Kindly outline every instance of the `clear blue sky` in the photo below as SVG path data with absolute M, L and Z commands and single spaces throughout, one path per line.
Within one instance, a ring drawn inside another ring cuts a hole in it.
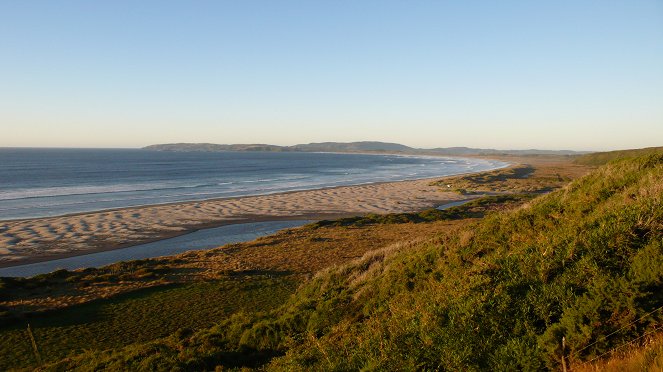
M 133 147 L 166 142 L 256 143 L 290 144 L 319 141 L 381 140 L 421 147 L 454 146 L 599 150 L 663 145 L 663 1 L 246 1 L 62 1 L 0 0 L 0 146 Z

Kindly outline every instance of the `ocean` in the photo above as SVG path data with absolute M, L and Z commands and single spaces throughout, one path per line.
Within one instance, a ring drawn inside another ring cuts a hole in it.
M 32 218 L 135 206 L 263 194 L 338 186 L 434 177 L 486 170 L 504 167 L 507 163 L 491 160 L 415 156 L 319 153 L 277 152 L 164 152 L 135 149 L 46 149 L 0 148 L 0 220 Z

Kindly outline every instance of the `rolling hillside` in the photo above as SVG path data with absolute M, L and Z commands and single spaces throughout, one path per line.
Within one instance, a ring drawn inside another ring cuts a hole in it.
M 514 370 L 559 369 L 562 358 L 575 367 L 645 334 L 659 330 L 663 317 L 663 154 L 616 160 L 552 193 L 537 198 L 515 210 L 494 213 L 475 223 L 440 236 L 418 237 L 420 241 L 398 244 L 368 253 L 355 262 L 320 272 L 279 308 L 269 312 L 250 315 L 240 313 L 205 331 L 192 332 L 185 330 L 156 341 L 103 352 L 91 352 L 64 360 L 43 369 L 213 370 L 220 365 L 227 368 L 258 367 L 273 370 Z M 561 342 L 564 336 L 568 348 L 562 351 Z

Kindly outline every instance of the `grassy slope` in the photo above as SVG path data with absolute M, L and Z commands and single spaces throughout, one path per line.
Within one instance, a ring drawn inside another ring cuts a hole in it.
M 174 285 L 148 288 L 120 295 L 109 300 L 95 301 L 27 319 L 3 328 L 0 340 L 0 349 L 3 355 L 0 359 L 0 370 L 36 365 L 36 360 L 26 331 L 27 323 L 31 325 L 42 359 L 47 362 L 56 361 L 69 354 L 76 354 L 86 350 L 100 350 L 127 345 L 136 342 L 145 342 L 168 335 L 180 329 L 197 329 L 210 327 L 217 321 L 241 309 L 250 311 L 271 309 L 283 303 L 294 290 L 299 281 L 289 277 L 276 278 L 255 276 L 247 278 L 239 278 L 182 285 Z
M 241 310 L 249 312 L 273 309 L 284 302 L 305 279 L 322 268 L 351 261 L 369 251 L 418 236 L 434 236 L 465 222 L 467 217 L 480 217 L 488 211 L 521 202 L 522 195 L 481 198 L 461 206 L 442 211 L 432 210 L 422 212 L 381 216 L 375 215 L 337 221 L 323 221 L 300 228 L 287 230 L 252 242 L 235 244 L 211 250 L 191 252 L 176 256 L 116 263 L 102 268 L 73 271 L 63 270 L 30 278 L 0 278 L 0 370 L 37 365 L 26 331 L 28 321 L 32 327 L 43 358 L 48 362 L 56 361 L 85 349 L 90 351 L 121 347 L 134 342 L 144 342 L 168 335 L 183 327 L 195 329 L 206 328 Z
M 580 156 L 574 160 L 576 164 L 596 166 L 603 165 L 611 161 L 622 158 L 642 156 L 652 154 L 659 154 L 663 153 L 663 147 L 652 147 L 648 148 L 627 150 L 622 150 L 606 152 L 592 153 Z
M 561 190 L 537 199 L 515 211 L 494 214 L 472 226 L 429 242 L 391 248 L 366 254 L 362 260 L 320 273 L 275 312 L 250 316 L 239 314 L 210 329 L 186 336 L 174 335 L 154 342 L 106 352 L 92 352 L 51 365 L 48 369 L 95 368 L 168 370 L 175 367 L 197 370 L 223 365 L 231 367 L 262 365 L 275 369 L 434 369 L 451 370 L 559 368 L 561 336 L 566 336 L 572 362 L 586 360 L 660 325 L 663 316 L 659 310 L 634 323 L 643 315 L 663 305 L 663 154 L 611 163 Z
M 531 157 L 519 157 L 511 158 L 507 157 L 498 159 L 517 163 L 517 165 L 489 172 L 449 177 L 433 183 L 444 188 L 468 195 L 487 193 L 522 193 L 537 194 L 549 192 L 568 184 L 572 180 L 584 174 L 589 170 L 587 166 L 576 164 L 572 164 L 566 159 L 561 159 L 557 157 L 547 157 L 543 158 Z
M 590 363 L 575 365 L 573 367 L 573 372 L 639 372 L 644 371 L 655 372 L 659 372 L 663 371 L 663 333 L 655 335 L 646 335 L 642 340 L 638 340 L 639 344 L 635 346 L 628 344 L 624 347 L 615 351 L 609 358 Z

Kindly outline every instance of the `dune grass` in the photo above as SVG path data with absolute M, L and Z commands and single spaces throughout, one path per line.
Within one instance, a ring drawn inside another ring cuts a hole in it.
M 663 153 L 663 147 L 651 147 L 647 148 L 604 152 L 592 153 L 579 156 L 573 161 L 577 164 L 596 166 L 603 165 L 615 160 L 625 158 L 643 156 L 653 154 L 659 154 Z
M 565 185 L 574 179 L 588 172 L 588 167 L 584 165 L 572 164 L 567 160 L 561 160 L 533 157 L 517 158 L 516 160 L 522 163 L 506 168 L 483 173 L 455 176 L 431 183 L 444 189 L 454 191 L 462 195 L 470 195 L 498 193 L 523 194 L 538 194 L 550 192 Z
M 663 155 L 655 155 L 613 162 L 555 192 L 535 199 L 516 210 L 492 214 L 470 226 L 460 226 L 455 232 L 424 241 L 397 245 L 365 254 L 360 260 L 320 272 L 276 310 L 258 314 L 237 313 L 211 328 L 188 335 L 175 334 L 155 341 L 102 352 L 90 352 L 49 365 L 46 370 L 84 369 L 143 370 L 212 370 L 218 367 L 258 367 L 273 370 L 559 370 L 562 354 L 573 364 L 588 360 L 660 326 L 663 316 L 663 270 Z M 565 337 L 569 349 L 561 351 L 561 338 Z
M 480 218 L 496 210 L 507 209 L 531 199 L 531 194 L 514 194 L 481 197 L 442 211 L 433 209 L 415 213 L 376 214 L 315 222 L 301 228 L 289 229 L 251 242 L 232 244 L 216 249 L 184 253 L 177 256 L 121 262 L 102 267 L 71 271 L 61 270 L 29 278 L 0 278 L 0 325 L 9 324 L 27 315 L 87 302 L 96 298 L 108 298 L 118 294 L 143 288 L 216 279 L 228 273 L 256 270 L 272 270 L 289 271 L 310 275 L 330 265 L 339 264 L 360 256 L 366 252 L 396 242 L 424 236 L 436 235 L 446 230 L 453 224 L 464 223 L 466 219 Z
M 330 265 L 346 262 L 370 250 L 415 236 L 434 235 L 449 228 L 444 220 L 418 224 L 399 219 L 391 225 L 365 225 L 361 223 L 341 226 L 311 226 L 288 230 L 251 242 L 234 244 L 212 250 L 190 252 L 177 256 L 117 263 L 104 267 L 73 271 L 62 270 L 29 278 L 0 278 L 1 294 L 8 308 L 0 330 L 0 369 L 34 366 L 35 360 L 26 331 L 28 321 L 32 325 L 39 347 L 47 363 L 84 350 L 91 352 L 120 347 L 136 342 L 145 342 L 173 333 L 180 327 L 198 328 L 209 326 L 239 311 L 266 311 L 274 308 L 313 272 Z M 289 271 L 294 273 L 287 276 L 288 283 L 273 293 L 274 277 Z M 490 202 L 477 202 L 477 206 L 467 207 L 478 213 L 496 205 L 497 199 Z M 50 310 L 65 304 L 64 310 Z M 102 295 L 96 300 L 89 303 L 89 298 Z M 67 319 L 77 319 L 75 323 L 69 324 Z M 272 280 L 265 279 L 265 275 L 272 275 Z M 114 295 L 109 299 L 104 297 L 110 293 Z M 85 301 L 83 305 L 70 305 Z M 218 288 L 227 288 L 221 293 Z
M 573 365 L 571 369 L 575 372 L 640 372 L 644 371 L 651 372 L 659 372 L 663 371 L 663 334 L 659 333 L 650 336 L 646 336 L 634 343 L 623 345 L 627 347 L 621 348 L 610 354 L 604 359 L 594 362 Z

